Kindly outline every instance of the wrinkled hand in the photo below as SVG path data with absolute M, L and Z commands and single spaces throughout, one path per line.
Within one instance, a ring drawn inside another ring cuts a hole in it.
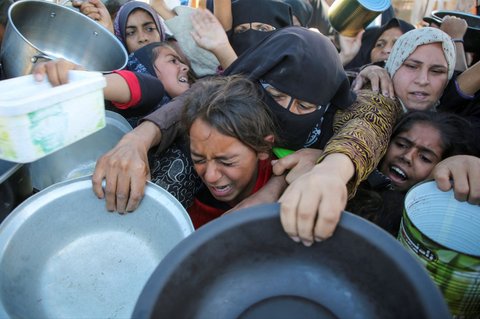
M 228 38 L 222 26 L 216 17 L 208 10 L 199 8 L 192 14 L 191 19 L 193 27 L 193 31 L 191 33 L 193 38 L 198 45 L 199 46 L 204 49 L 215 53 L 216 51 L 221 50 L 226 47 L 230 46 Z
M 382 95 L 392 98 L 395 98 L 395 94 L 392 81 L 388 73 L 384 68 L 375 65 L 371 65 L 364 68 L 357 76 L 352 85 L 352 89 L 356 92 L 362 89 L 366 84 L 370 82 L 372 91 L 378 93 L 380 88 Z
M 109 11 L 101 0 L 84 0 L 86 1 L 78 0 L 72 0 L 72 6 L 78 8 L 80 12 L 92 19 L 96 21 L 101 25 L 108 29 L 112 33 L 114 33 L 113 25 L 111 17 Z
M 294 153 L 277 160 L 272 161 L 273 171 L 274 175 L 282 175 L 289 171 L 286 176 L 286 181 L 289 185 L 299 177 L 312 169 L 322 154 L 323 150 L 308 148 L 298 150 Z
M 444 31 L 446 33 L 453 39 L 463 39 L 464 36 L 467 30 L 468 26 L 467 22 L 463 19 L 458 17 L 452 16 L 448 16 L 448 15 L 443 18 L 442 23 L 440 27 L 440 30 Z
M 339 37 L 340 53 L 340 57 L 343 65 L 347 64 L 359 53 L 362 42 L 362 37 L 365 31 L 363 30 L 354 37 L 347 37 L 340 34 Z
M 455 198 L 460 201 L 467 201 L 472 204 L 479 205 L 480 203 L 480 158 L 474 156 L 464 155 L 458 155 L 456 156 L 448 157 L 436 165 L 430 176 L 435 179 L 435 180 L 439 189 L 443 191 L 449 191 L 453 186 Z
M 56 86 L 68 83 L 68 71 L 73 70 L 83 70 L 82 67 L 74 63 L 64 59 L 59 59 L 46 62 L 42 62 L 35 64 L 34 68 L 32 73 L 36 81 L 43 81 L 45 75 L 52 86 Z
M 317 165 L 311 170 L 298 178 L 289 185 L 279 200 L 281 205 L 280 214 L 282 226 L 287 234 L 296 242 L 300 241 L 306 246 L 312 245 L 314 241 L 320 241 L 328 238 L 332 236 L 341 216 L 341 213 L 346 205 L 348 195 L 345 181 L 337 174 L 328 168 Z
M 120 213 L 131 212 L 137 208 L 144 194 L 146 181 L 150 179 L 150 173 L 147 154 L 148 150 L 142 142 L 142 135 L 133 131 L 126 134 L 112 150 L 105 154 L 97 161 L 94 173 L 92 178 L 93 190 L 98 197 L 106 199 L 106 208 L 110 211 L 116 211 Z M 106 180 L 105 191 L 102 187 L 102 180 Z

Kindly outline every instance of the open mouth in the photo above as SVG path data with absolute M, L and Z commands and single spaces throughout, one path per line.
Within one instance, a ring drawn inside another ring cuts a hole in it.
M 395 179 L 397 179 L 401 181 L 406 181 L 408 178 L 407 174 L 401 169 L 398 167 L 393 165 L 389 167 L 390 174 L 391 173 Z
M 185 76 L 180 76 L 178 79 L 179 82 L 184 83 L 188 83 L 188 78 Z
M 214 186 L 210 185 L 209 187 L 211 191 L 214 196 L 224 196 L 229 194 L 232 188 L 231 185 L 218 186 Z

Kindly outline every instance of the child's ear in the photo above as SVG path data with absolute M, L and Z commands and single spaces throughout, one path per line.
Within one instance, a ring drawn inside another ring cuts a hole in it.
M 258 154 L 258 158 L 261 160 L 265 160 L 269 158 L 270 158 L 271 154 L 268 152 L 259 152 Z M 264 140 L 271 144 L 272 148 L 273 147 L 274 141 L 274 135 L 269 135 L 265 137 Z
M 268 135 L 263 139 L 268 142 L 272 145 L 273 148 L 274 140 L 274 136 L 272 133 L 271 135 Z

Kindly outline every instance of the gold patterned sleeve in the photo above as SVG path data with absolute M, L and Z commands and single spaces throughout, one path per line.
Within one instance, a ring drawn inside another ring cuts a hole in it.
M 321 162 L 328 154 L 339 153 L 347 155 L 351 160 L 355 167 L 355 174 L 347 185 L 349 198 L 353 197 L 360 182 L 364 180 L 376 167 L 386 151 L 393 128 L 396 122 L 403 112 L 400 104 L 391 99 L 368 90 L 362 90 L 357 93 L 357 98 L 354 104 L 347 109 L 337 111 L 335 115 L 333 128 L 334 134 L 327 144 L 322 155 L 317 162 Z

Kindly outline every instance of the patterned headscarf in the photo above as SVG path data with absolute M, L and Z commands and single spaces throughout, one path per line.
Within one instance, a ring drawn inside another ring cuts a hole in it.
M 126 27 L 128 18 L 131 13 L 136 9 L 142 9 L 149 13 L 152 17 L 157 27 L 158 31 L 160 35 L 160 41 L 165 41 L 166 37 L 165 27 L 158 14 L 150 5 L 144 2 L 138 1 L 130 1 L 121 6 L 116 15 L 114 22 L 114 32 L 117 37 L 122 43 L 126 47 Z
M 441 43 L 448 67 L 448 79 L 451 79 L 454 71 L 456 56 L 455 46 L 450 36 L 444 32 L 437 28 L 425 27 L 426 28 L 414 29 L 404 34 L 396 41 L 388 58 L 385 67 L 387 71 L 392 78 L 400 67 L 409 56 L 421 45 L 433 43 Z

